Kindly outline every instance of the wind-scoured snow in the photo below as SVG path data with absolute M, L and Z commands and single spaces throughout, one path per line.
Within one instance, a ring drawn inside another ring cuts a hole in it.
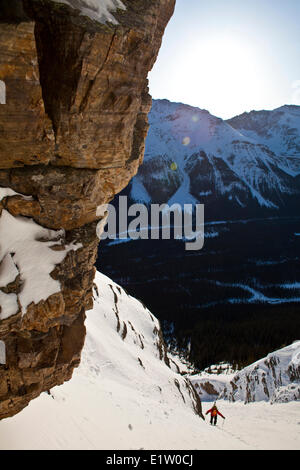
M 115 18 L 111 13 L 119 9 L 125 10 L 126 8 L 121 0 L 51 0 L 57 3 L 62 3 L 67 5 L 76 10 L 79 10 L 81 15 L 89 17 L 89 18 L 98 22 L 103 23 L 109 22 L 115 24 L 119 24 Z
M 186 385 L 186 378 L 177 372 L 185 369 L 179 358 L 169 355 L 170 368 L 161 356 L 159 328 L 158 321 L 149 310 L 106 276 L 96 273 L 95 304 L 93 309 L 87 313 L 87 335 L 80 366 L 75 370 L 71 381 L 52 389 L 50 394 L 44 393 L 18 415 L 0 422 L 0 449 L 75 449 L 137 450 L 148 449 L 250 450 L 257 449 L 300 449 L 299 401 L 274 405 L 264 402 L 245 405 L 240 402 L 218 401 L 218 407 L 227 420 L 219 420 L 217 427 L 210 426 L 208 418 L 205 422 L 195 414 L 193 397 Z M 202 401 L 203 414 L 211 407 L 211 402 Z

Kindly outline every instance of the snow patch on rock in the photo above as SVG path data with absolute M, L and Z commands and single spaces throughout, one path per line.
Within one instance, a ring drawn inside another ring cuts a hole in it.
M 98 22 L 103 23 L 109 22 L 114 24 L 118 24 L 117 20 L 114 17 L 111 13 L 119 9 L 125 10 L 126 8 L 121 0 L 52 0 L 58 3 L 62 3 L 67 5 L 76 10 L 79 10 L 81 15 L 89 17 L 89 18 Z
M 0 364 L 6 364 L 6 349 L 5 342 L 1 340 L 0 341 Z
M 7 210 L 3 209 L 0 218 L 0 314 L 0 319 L 4 319 L 16 314 L 21 307 L 22 314 L 26 313 L 27 308 L 31 302 L 37 303 L 60 291 L 60 282 L 49 276 L 57 264 L 61 263 L 69 251 L 80 249 L 81 244 L 64 244 L 65 234 L 64 230 L 52 230 L 41 227 L 32 219 L 24 217 L 13 217 Z M 6 292 L 4 288 L 16 280 L 19 275 L 20 292 L 16 293 Z M 5 190 L 6 196 L 15 195 L 11 191 Z

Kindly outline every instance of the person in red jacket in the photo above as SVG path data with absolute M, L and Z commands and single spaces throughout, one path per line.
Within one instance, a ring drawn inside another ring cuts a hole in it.
M 211 414 L 210 423 L 212 425 L 216 425 L 217 421 L 217 416 L 220 415 L 224 420 L 225 418 L 218 410 L 218 409 L 215 402 L 213 406 L 213 407 L 206 412 L 206 416 L 209 412 Z

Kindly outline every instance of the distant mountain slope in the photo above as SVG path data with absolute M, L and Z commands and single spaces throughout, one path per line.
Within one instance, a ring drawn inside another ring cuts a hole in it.
M 260 111 L 241 115 L 226 122 L 212 115 L 207 111 L 179 103 L 173 103 L 166 100 L 154 100 L 149 117 L 150 127 L 146 143 L 144 162 L 130 186 L 130 196 L 135 201 L 164 203 L 183 203 L 200 202 L 206 204 L 208 216 L 216 217 L 218 214 L 229 217 L 241 216 L 245 211 L 249 215 L 272 212 L 276 214 L 280 208 L 293 212 L 300 199 L 300 106 L 284 107 L 270 112 Z
M 179 346 L 199 369 L 224 360 L 244 367 L 274 350 L 297 339 L 300 322 L 299 309 L 300 191 L 300 176 L 291 170 L 290 159 L 300 160 L 295 148 L 288 157 L 276 154 L 267 145 L 262 137 L 244 135 L 241 130 L 201 109 L 165 100 L 154 100 L 149 117 L 150 127 L 146 143 L 144 162 L 139 171 L 125 191 L 131 202 L 156 203 L 205 203 L 205 242 L 202 249 L 188 252 L 180 239 L 138 240 L 105 240 L 100 244 L 101 256 L 98 267 L 147 304 L 160 320 L 168 342 L 171 347 L 175 338 Z M 281 111 L 268 112 L 280 126 L 284 115 L 289 120 L 291 129 L 297 128 L 299 107 L 294 107 L 292 115 L 289 107 Z M 272 131 L 286 142 L 288 133 L 282 127 L 282 134 Z M 219 343 L 215 344 L 216 325 Z M 114 200 L 118 208 L 118 197 Z
M 286 105 L 271 111 L 254 111 L 237 116 L 226 122 L 244 135 L 262 144 L 267 145 L 272 152 L 279 157 L 278 164 L 288 173 L 295 175 L 300 175 L 300 106 L 290 105 Z
M 233 402 L 240 401 L 247 403 L 262 401 L 267 401 L 271 403 L 280 403 L 294 401 L 300 401 L 300 341 L 296 341 L 292 344 L 269 354 L 264 358 L 259 360 L 234 374 L 212 374 L 202 373 L 198 375 L 191 376 L 190 379 L 197 390 L 201 399 L 208 400 L 224 399 Z
M 246 403 L 263 400 L 272 402 L 300 400 L 300 341 L 293 342 L 293 344 L 271 353 L 266 357 L 258 361 L 235 374 L 232 380 L 224 390 L 222 397 L 231 401 L 241 400 Z

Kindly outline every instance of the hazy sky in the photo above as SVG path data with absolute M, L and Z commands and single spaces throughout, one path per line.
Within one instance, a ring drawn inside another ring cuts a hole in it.
M 164 98 L 193 105 L 208 110 L 217 117 L 227 118 L 254 109 L 273 109 L 284 104 L 300 104 L 300 0 L 177 0 L 175 12 L 167 27 L 157 62 L 149 76 L 150 92 L 154 98 Z

